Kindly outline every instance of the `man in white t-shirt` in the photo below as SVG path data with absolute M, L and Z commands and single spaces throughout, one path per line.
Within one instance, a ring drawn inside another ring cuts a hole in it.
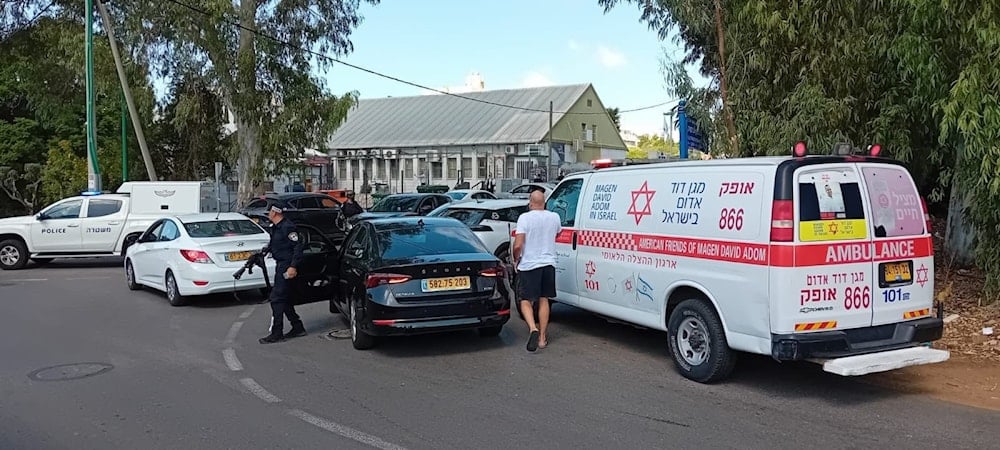
M 555 273 L 556 256 L 555 239 L 561 228 L 561 220 L 558 214 L 545 210 L 545 197 L 542 191 L 538 190 L 531 193 L 529 197 L 529 211 L 519 216 L 517 223 L 513 251 L 514 264 L 518 273 L 518 286 L 519 306 L 530 331 L 527 350 L 532 352 L 547 345 L 547 337 L 546 333 L 550 311 L 549 298 L 556 296 Z M 533 305 L 538 302 L 538 324 L 536 325 Z

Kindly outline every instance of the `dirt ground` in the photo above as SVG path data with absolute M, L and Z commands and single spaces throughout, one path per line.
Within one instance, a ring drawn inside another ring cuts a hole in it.
M 943 339 L 933 343 L 934 348 L 949 350 L 952 354 L 950 360 L 944 363 L 913 367 L 865 377 L 866 381 L 906 392 L 927 395 L 941 400 L 1000 411 L 1000 301 L 987 305 L 983 294 L 984 276 L 978 269 L 949 267 L 948 260 L 942 248 L 945 222 L 936 218 L 933 225 L 935 232 L 935 275 L 936 299 L 944 305 L 945 329 Z M 984 328 L 994 329 L 991 335 L 984 334 Z

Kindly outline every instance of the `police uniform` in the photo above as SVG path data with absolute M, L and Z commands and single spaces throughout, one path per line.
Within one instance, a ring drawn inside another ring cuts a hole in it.
M 283 276 L 289 267 L 299 268 L 303 258 L 303 243 L 295 225 L 289 218 L 284 218 L 277 223 L 273 225 L 269 245 L 269 250 L 276 263 L 276 269 L 273 286 L 270 296 L 270 303 L 272 311 L 272 320 L 269 335 L 259 340 L 263 344 L 277 342 L 285 338 L 305 335 L 305 329 L 300 317 L 295 311 L 288 280 Z M 283 321 L 286 316 L 293 327 L 288 334 L 283 335 Z M 273 206 L 276 212 L 283 212 L 280 208 Z

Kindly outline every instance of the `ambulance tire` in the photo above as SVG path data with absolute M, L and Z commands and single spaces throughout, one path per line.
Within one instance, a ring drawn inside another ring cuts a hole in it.
M 700 383 L 709 383 L 721 380 L 729 376 L 734 369 L 736 358 L 734 351 L 729 348 L 723 327 L 714 309 L 709 302 L 701 299 L 690 299 L 682 302 L 673 310 L 668 322 L 668 340 L 671 356 L 679 372 L 685 377 Z M 680 333 L 682 339 L 677 339 Z

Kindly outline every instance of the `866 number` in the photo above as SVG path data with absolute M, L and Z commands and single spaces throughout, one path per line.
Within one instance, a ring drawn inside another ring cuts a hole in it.
M 719 228 L 725 230 L 735 230 L 739 231 L 742 230 L 743 224 L 744 209 L 740 208 L 739 209 L 733 208 L 722 208 L 719 224 Z
M 844 306 L 846 310 L 857 309 L 868 309 L 871 305 L 871 290 L 869 286 L 862 287 L 846 287 L 844 290 Z

